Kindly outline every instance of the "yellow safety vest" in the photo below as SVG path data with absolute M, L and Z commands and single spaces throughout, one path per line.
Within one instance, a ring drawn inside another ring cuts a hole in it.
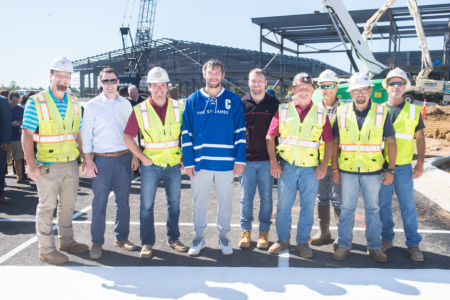
M 293 102 L 279 105 L 279 131 L 280 133 L 279 144 L 277 148 L 278 152 L 282 158 L 291 164 L 301 167 L 313 167 L 318 166 L 318 151 L 320 143 L 320 139 L 326 119 L 326 110 L 313 104 L 307 115 L 302 122 Z
M 377 171 L 381 169 L 384 162 L 384 158 L 382 152 L 384 148 L 383 131 L 385 120 L 386 120 L 387 110 L 385 106 L 376 104 L 372 102 L 371 106 L 360 132 L 353 107 L 353 103 L 338 107 L 337 115 L 337 119 L 339 127 L 340 145 L 341 151 L 338 163 L 341 170 L 345 171 L 365 173 Z
M 162 167 L 173 166 L 179 164 L 182 156 L 180 147 L 179 146 L 179 137 L 181 132 L 183 105 L 177 101 L 169 98 L 165 121 L 165 125 L 163 125 L 161 120 L 148 99 L 133 107 L 143 138 L 141 141 L 141 145 L 145 147 L 144 154 L 152 160 L 155 165 Z
M 421 107 L 416 105 L 405 102 L 404 106 L 393 125 L 394 126 L 397 148 L 396 165 L 402 165 L 411 164 L 413 156 L 414 147 L 414 143 L 415 129 L 419 122 L 421 110 Z M 388 148 L 386 144 L 385 153 L 385 157 L 387 162 L 389 162 L 388 157 Z
M 322 139 L 320 141 L 319 153 L 320 151 L 320 163 L 324 162 L 323 161 L 325 146 L 325 145 Z M 331 128 L 333 128 L 334 123 L 336 119 L 336 115 L 331 119 L 330 120 Z M 346 104 L 338 100 L 339 106 L 342 106 Z M 328 164 L 330 166 L 332 165 L 331 161 L 331 157 L 330 160 Z M 320 105 L 323 103 L 321 102 L 320 102 L 316 105 Z
M 50 93 L 47 90 L 30 97 L 35 103 L 39 124 L 39 133 L 34 132 L 33 139 L 37 144 L 37 153 L 36 157 L 38 161 L 45 162 L 67 162 L 76 160 L 79 155 L 78 146 L 76 139 L 81 117 L 81 108 L 76 98 L 67 94 L 68 98 L 68 102 L 64 120 L 63 120 L 55 103 Z

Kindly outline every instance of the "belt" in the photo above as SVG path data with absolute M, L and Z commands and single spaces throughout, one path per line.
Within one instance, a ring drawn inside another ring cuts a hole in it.
M 126 150 L 114 153 L 100 153 L 94 152 L 94 155 L 97 155 L 107 157 L 117 157 L 122 155 L 130 151 L 128 149 Z

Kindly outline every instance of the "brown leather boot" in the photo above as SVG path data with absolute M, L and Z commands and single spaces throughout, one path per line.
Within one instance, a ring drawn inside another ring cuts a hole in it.
M 373 250 L 369 250 L 369 253 L 375 261 L 380 262 L 387 262 L 388 260 L 386 254 L 380 249 L 375 249 Z
M 242 248 L 248 248 L 250 247 L 251 239 L 251 231 L 242 231 L 241 234 L 239 243 L 239 247 Z
M 55 250 L 51 252 L 44 254 L 39 254 L 39 260 L 50 263 L 55 264 L 60 264 L 69 261 L 68 256 L 62 253 Z
M 339 225 L 339 218 L 341 213 L 341 209 L 334 208 L 334 212 L 337 228 Z M 338 239 L 336 238 L 333 243 L 332 246 L 332 250 L 335 251 L 339 248 L 338 241 Z
M 317 206 L 317 210 L 319 222 L 319 231 L 315 236 L 310 239 L 310 243 L 313 245 L 319 245 L 331 239 L 331 234 L 329 230 L 330 222 L 330 209 L 329 205 L 325 205 L 327 206 Z
M 259 235 L 259 238 L 257 244 L 257 248 L 260 249 L 267 249 L 269 247 L 269 243 L 268 239 L 269 235 L 269 231 L 261 231 Z

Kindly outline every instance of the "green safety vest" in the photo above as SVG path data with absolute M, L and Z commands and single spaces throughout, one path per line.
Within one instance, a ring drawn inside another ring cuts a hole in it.
M 397 148 L 396 165 L 402 165 L 411 164 L 413 156 L 414 147 L 414 143 L 415 129 L 419 122 L 421 110 L 421 107 L 416 105 L 405 102 L 404 106 L 393 125 L 394 126 Z M 385 153 L 385 157 L 387 162 L 389 162 L 388 157 L 388 150 L 386 144 Z
M 280 156 L 289 163 L 301 167 L 313 167 L 318 166 L 318 151 L 320 143 L 320 139 L 326 119 L 326 110 L 313 104 L 303 122 L 302 122 L 293 102 L 279 105 L 279 131 L 280 135 L 277 149 Z
M 339 168 L 344 171 L 357 172 L 364 173 L 377 171 L 383 168 L 384 158 L 382 152 L 384 148 L 383 131 L 384 124 L 386 119 L 387 111 L 386 107 L 372 102 L 371 108 L 368 113 L 360 132 L 353 107 L 353 103 L 338 107 L 336 119 L 337 118 L 339 130 L 341 152 L 338 160 Z
M 55 103 L 50 93 L 46 90 L 35 95 L 29 99 L 35 102 L 36 109 L 39 122 L 39 133 L 34 132 L 33 139 L 37 144 L 37 153 L 36 157 L 38 161 L 45 162 L 67 162 L 76 160 L 79 155 L 78 146 L 76 139 L 81 117 L 81 108 L 76 98 L 68 95 L 68 102 L 64 120 L 63 120 Z
M 323 161 L 325 146 L 325 145 L 322 139 L 320 141 L 319 153 L 320 151 L 320 163 L 324 162 Z M 333 128 L 334 123 L 336 119 L 336 115 L 330 120 L 331 128 Z M 341 106 L 345 105 L 345 103 L 340 101 L 337 102 L 339 102 L 339 106 Z M 332 165 L 331 161 L 331 157 L 330 160 L 328 164 L 330 166 Z M 321 105 L 322 102 L 320 102 L 316 105 Z
M 179 146 L 179 137 L 181 132 L 183 105 L 177 101 L 169 98 L 165 121 L 165 125 L 163 125 L 159 117 L 148 99 L 133 107 L 143 138 L 141 141 L 141 145 L 145 147 L 144 154 L 152 160 L 155 165 L 162 167 L 173 166 L 179 164 L 182 156 L 180 147 Z

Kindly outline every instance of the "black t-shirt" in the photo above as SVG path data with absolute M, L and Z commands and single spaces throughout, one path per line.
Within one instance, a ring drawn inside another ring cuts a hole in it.
M 269 157 L 266 144 L 266 136 L 272 120 L 273 116 L 278 109 L 280 102 L 275 98 L 266 93 L 264 98 L 258 105 L 251 97 L 251 93 L 242 98 L 242 102 L 245 114 L 246 124 L 246 161 L 264 161 L 269 160 Z
M 394 124 L 401 111 L 402 111 L 405 105 L 405 101 L 400 104 L 395 106 L 392 106 L 386 103 L 386 107 L 390 109 L 390 115 L 392 123 Z M 422 115 L 420 115 L 419 120 L 419 122 L 415 129 L 415 132 L 418 132 L 417 131 L 425 128 L 424 121 L 423 123 Z

